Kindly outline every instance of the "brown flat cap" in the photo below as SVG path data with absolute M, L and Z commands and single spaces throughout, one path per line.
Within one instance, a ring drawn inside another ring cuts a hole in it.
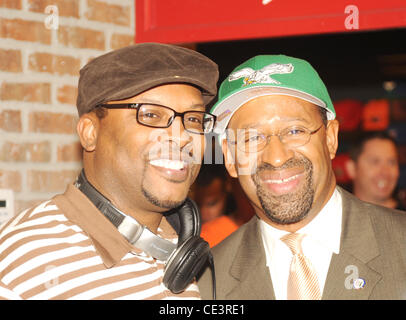
M 195 51 L 174 45 L 154 43 L 141 43 L 116 50 L 95 58 L 81 69 L 78 87 L 77 105 L 79 116 L 92 110 L 98 105 L 110 101 L 130 98 L 147 90 L 160 85 L 172 83 L 185 83 L 197 86 L 202 91 L 204 103 L 208 104 L 215 96 L 217 92 L 217 83 L 219 75 L 217 64 L 205 56 Z

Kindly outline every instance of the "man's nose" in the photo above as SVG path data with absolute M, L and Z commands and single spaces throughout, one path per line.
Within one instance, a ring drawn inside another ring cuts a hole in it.
M 294 153 L 291 149 L 281 142 L 280 138 L 276 135 L 268 136 L 268 142 L 263 151 L 262 152 L 261 157 L 263 162 L 268 163 L 275 167 L 279 167 L 283 165 L 287 161 L 293 157 Z
M 168 130 L 169 139 L 177 144 L 180 148 L 181 149 L 192 141 L 193 139 L 191 135 L 188 131 L 186 131 L 183 124 L 182 119 L 179 115 L 178 117 L 175 117 L 171 125 L 167 130 Z

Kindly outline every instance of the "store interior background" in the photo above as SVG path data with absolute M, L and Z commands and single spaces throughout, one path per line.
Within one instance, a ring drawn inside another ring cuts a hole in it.
M 385 99 L 389 105 L 389 123 L 386 130 L 391 130 L 395 137 L 399 146 L 400 166 L 400 178 L 396 192 L 402 201 L 406 202 L 406 29 L 395 29 L 363 32 L 357 31 L 349 31 L 344 33 L 298 36 L 262 39 L 200 43 L 196 45 L 196 50 L 206 55 L 218 63 L 220 71 L 219 85 L 233 69 L 246 60 L 256 55 L 263 54 L 283 54 L 304 59 L 310 62 L 319 73 L 326 85 L 334 104 L 346 100 L 355 100 L 362 105 L 361 109 L 372 100 Z M 336 159 L 333 163 L 339 185 L 351 191 L 351 185 L 345 172 L 344 161 L 349 144 L 353 138 L 365 129 L 361 120 L 356 128 L 351 130 L 341 130 L 339 136 L 339 147 Z M 394 100 L 398 106 L 395 114 L 393 108 Z M 216 152 L 216 161 L 220 161 L 218 157 Z

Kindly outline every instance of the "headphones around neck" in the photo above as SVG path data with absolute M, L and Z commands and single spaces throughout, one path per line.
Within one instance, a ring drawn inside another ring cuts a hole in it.
M 135 246 L 143 250 L 158 260 L 166 261 L 164 272 L 163 283 L 172 293 L 180 293 L 186 288 L 208 263 L 211 268 L 213 284 L 213 299 L 215 299 L 215 279 L 213 259 L 209 245 L 205 240 L 200 237 L 200 231 L 201 227 L 200 214 L 197 206 L 191 199 L 187 198 L 183 204 L 175 210 L 168 211 L 165 215 L 168 221 L 178 233 L 178 241 L 177 245 L 156 235 L 140 224 L 133 218 L 125 214 L 118 209 L 105 197 L 88 182 L 83 169 L 74 185 L 89 198 L 98 209 L 118 230 L 127 240 Z

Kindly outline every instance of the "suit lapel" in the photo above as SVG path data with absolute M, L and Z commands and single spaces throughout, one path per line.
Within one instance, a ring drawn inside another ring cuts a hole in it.
M 368 299 L 375 286 L 382 277 L 378 269 L 374 268 L 374 261 L 380 255 L 371 220 L 360 202 L 355 200 L 353 196 L 341 188 L 337 187 L 342 196 L 343 218 L 339 255 L 333 254 L 323 293 L 322 299 L 362 299 Z M 238 251 L 230 268 L 230 274 L 236 281 L 230 286 L 230 290 L 226 295 L 226 299 L 239 299 L 243 296 L 247 300 L 275 299 L 275 296 L 269 270 L 266 264 L 265 251 L 257 218 L 255 215 L 247 225 Z M 353 280 L 362 279 L 366 282 L 363 288 L 357 289 L 352 288 Z
M 229 293 L 226 295 L 227 299 L 241 299 L 242 295 L 246 300 L 270 300 L 275 299 L 275 297 L 268 267 L 266 265 L 265 253 L 257 216 L 254 216 L 248 224 L 243 236 L 243 240 L 232 264 L 230 268 L 230 273 L 232 277 L 236 279 L 235 285 L 231 287 Z
M 371 221 L 361 204 L 353 199 L 353 196 L 344 190 L 338 187 L 342 196 L 343 212 L 343 219 L 339 255 L 333 254 L 323 293 L 323 299 L 368 299 L 368 298 L 376 284 L 381 278 L 381 276 L 378 271 L 373 269 L 370 263 L 379 255 L 379 251 Z M 355 279 L 363 279 L 365 283 L 364 287 L 359 289 L 353 289 L 352 284 Z

